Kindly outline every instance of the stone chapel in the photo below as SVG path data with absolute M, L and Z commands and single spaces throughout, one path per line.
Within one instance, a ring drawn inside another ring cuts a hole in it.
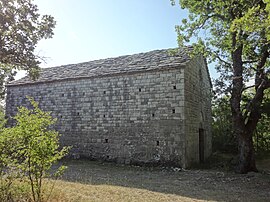
M 183 48 L 171 54 L 169 50 L 158 50 L 142 53 L 61 66 L 49 68 L 42 68 L 38 79 L 34 81 L 27 76 L 21 79 L 11 82 L 7 86 L 6 113 L 9 118 L 16 114 L 18 105 L 28 106 L 29 102 L 25 96 L 31 96 L 38 102 L 41 109 L 52 112 L 52 116 L 57 118 L 57 122 L 54 127 L 61 135 L 60 141 L 62 145 L 72 145 L 70 156 L 103 160 L 129 164 L 149 164 L 187 167 L 194 163 L 203 162 L 211 153 L 211 82 L 207 65 L 203 56 L 189 57 L 187 49 Z

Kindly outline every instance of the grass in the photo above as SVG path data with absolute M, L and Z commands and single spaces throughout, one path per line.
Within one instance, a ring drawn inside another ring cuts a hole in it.
M 167 194 L 146 190 L 142 189 L 125 187 L 108 185 L 92 185 L 84 184 L 77 182 L 69 182 L 61 180 L 50 180 L 46 182 L 45 189 L 43 197 L 43 201 L 56 202 L 86 202 L 93 201 L 97 202 L 116 201 L 122 202 L 131 201 L 129 202 L 136 201 L 152 202 L 157 201 L 157 202 L 166 201 L 202 201 L 200 200 L 195 200 L 188 197 L 180 196 L 173 194 Z M 31 201 L 31 197 L 30 188 L 28 184 L 24 181 L 15 181 L 12 190 L 11 188 L 12 195 L 12 199 L 9 201 L 20 202 L 26 202 Z M 54 186 L 54 188 L 51 193 L 51 187 Z
M 270 195 L 269 189 L 270 181 L 270 174 L 252 173 L 244 175 L 235 174 L 231 172 L 216 170 L 184 170 L 180 171 L 176 168 L 151 168 L 117 165 L 116 164 L 88 161 L 82 161 L 70 161 L 66 162 L 69 168 L 63 177 L 62 181 L 58 181 L 61 187 L 68 186 L 64 189 L 68 191 L 68 199 L 78 201 L 269 201 Z M 80 190 L 79 194 L 76 190 Z
M 191 198 L 177 195 L 173 194 L 168 194 L 151 191 L 142 189 L 125 187 L 108 185 L 88 185 L 63 181 L 57 181 L 57 185 L 56 190 L 57 193 L 61 193 L 65 196 L 64 200 L 62 199 L 58 200 L 61 201 L 75 202 L 79 201 L 84 202 L 93 201 L 97 202 L 116 201 L 121 201 L 125 202 L 128 201 L 132 202 L 139 201 L 149 202 L 160 201 L 201 201 L 199 200 L 195 200 Z
M 0 201 L 3 202 L 31 202 L 32 200 L 31 187 L 28 180 L 25 178 L 21 178 L 23 179 L 13 179 L 11 185 L 8 189 L 5 185 L 7 184 L 5 180 L 4 179 L 0 179 Z M 45 178 L 43 189 L 43 201 L 53 201 L 59 201 L 54 199 L 59 198 L 60 192 L 56 192 L 52 189 L 54 188 L 57 182 L 56 180 L 46 179 Z
M 181 170 L 177 168 L 151 167 L 139 167 L 82 160 L 73 160 L 64 162 L 68 167 L 61 180 L 46 180 L 45 200 L 50 194 L 50 202 L 77 202 L 100 201 L 104 202 L 109 201 L 146 201 L 144 202 L 178 201 L 269 201 L 270 195 L 269 189 L 270 185 L 270 175 L 266 173 L 251 173 L 244 175 L 235 174 L 231 172 L 207 169 L 207 170 L 196 169 L 190 170 Z M 20 184 L 25 182 L 17 182 L 16 187 L 24 187 L 23 192 L 17 199 L 17 201 L 26 201 L 29 196 L 26 185 Z M 51 194 L 50 193 L 50 188 L 53 184 L 55 188 Z M 270 169 L 270 166 L 265 169 Z M 270 162 L 270 159 L 266 165 Z

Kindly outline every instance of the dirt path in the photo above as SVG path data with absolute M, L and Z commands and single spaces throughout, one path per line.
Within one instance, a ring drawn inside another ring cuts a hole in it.
M 66 162 L 68 169 L 62 179 L 73 182 L 79 182 L 84 184 L 97 185 L 109 185 L 148 190 L 150 191 L 187 197 L 194 199 L 194 201 L 200 200 L 215 201 L 270 201 L 270 174 L 252 173 L 241 175 L 228 172 L 222 172 L 211 170 L 184 170 L 168 168 L 146 168 L 97 162 L 89 161 L 76 160 Z

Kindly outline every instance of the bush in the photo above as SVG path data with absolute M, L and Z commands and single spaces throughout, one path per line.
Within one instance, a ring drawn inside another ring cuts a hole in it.
M 20 177 L 27 177 L 29 184 L 31 185 L 32 199 L 39 202 L 42 201 L 42 191 L 43 179 L 51 175 L 50 171 L 52 164 L 64 157 L 68 153 L 69 147 L 64 147 L 59 150 L 59 133 L 48 128 L 57 121 L 52 118 L 49 112 L 45 112 L 38 108 L 38 103 L 33 100 L 34 99 L 28 97 L 29 100 L 32 106 L 32 110 L 25 107 L 18 108 L 18 113 L 14 118 L 16 121 L 16 126 L 9 128 L 4 128 L 1 133 L 0 138 L 0 170 L 3 181 L 3 176 L 9 176 L 9 186 L 11 186 L 13 177 L 15 178 Z M 56 175 L 62 172 L 66 167 L 61 166 L 53 173 Z M 9 197 L 9 194 L 5 194 Z

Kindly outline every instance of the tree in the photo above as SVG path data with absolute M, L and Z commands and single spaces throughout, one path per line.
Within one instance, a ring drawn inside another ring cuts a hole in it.
M 0 3 L 0 96 L 4 97 L 4 85 L 7 81 L 12 80 L 17 70 L 26 70 L 33 79 L 37 78 L 39 67 L 41 57 L 34 52 L 38 42 L 42 39 L 52 38 L 53 34 L 53 29 L 55 26 L 55 22 L 53 17 L 49 15 L 45 15 L 41 16 L 38 12 L 38 9 L 36 5 L 32 3 L 32 0 L 1 0 Z
M 225 95 L 215 98 L 212 102 L 212 133 L 213 137 L 212 139 L 213 147 L 213 151 L 217 151 L 228 152 L 234 154 L 237 150 L 237 145 L 236 143 L 234 134 L 232 133 L 231 126 L 232 128 L 231 119 L 231 112 L 229 104 L 229 97 Z
M 261 117 L 262 105 L 264 98 L 264 93 L 266 89 L 270 88 L 270 83 L 269 79 L 270 69 L 269 55 L 270 47 L 270 0 L 206 0 L 202 1 L 198 0 L 180 0 L 180 4 L 183 9 L 188 9 L 189 13 L 188 19 L 184 19 L 181 25 L 176 27 L 179 45 L 190 44 L 191 39 L 197 42 L 193 45 L 194 49 L 194 53 L 201 53 L 208 58 L 209 62 L 215 62 L 216 69 L 221 73 L 217 83 L 222 86 L 223 93 L 226 92 L 230 94 L 230 106 L 232 114 L 232 124 L 233 132 L 238 139 L 239 161 L 237 168 L 237 172 L 242 173 L 246 173 L 250 171 L 257 171 L 255 160 L 255 155 L 252 136 Z M 254 94 L 246 105 L 241 105 L 243 98 L 243 93 L 250 88 L 254 89 Z M 254 80 L 254 85 L 247 85 L 247 82 Z M 215 87 L 220 90 L 220 86 Z
M 33 200 L 38 202 L 42 201 L 42 195 L 43 179 L 51 174 L 52 174 L 51 168 L 52 164 L 61 159 L 67 154 L 69 147 L 64 147 L 59 150 L 59 133 L 48 128 L 57 121 L 52 118 L 49 112 L 45 112 L 38 108 L 38 103 L 31 98 L 28 98 L 32 106 L 32 110 L 25 107 L 20 107 L 17 114 L 14 118 L 16 121 L 16 126 L 9 128 L 5 128 L 1 131 L 0 142 L 0 166 L 4 167 L 3 171 L 8 172 L 15 169 L 19 174 L 27 177 L 31 186 Z M 61 166 L 55 173 L 62 172 L 64 167 Z

